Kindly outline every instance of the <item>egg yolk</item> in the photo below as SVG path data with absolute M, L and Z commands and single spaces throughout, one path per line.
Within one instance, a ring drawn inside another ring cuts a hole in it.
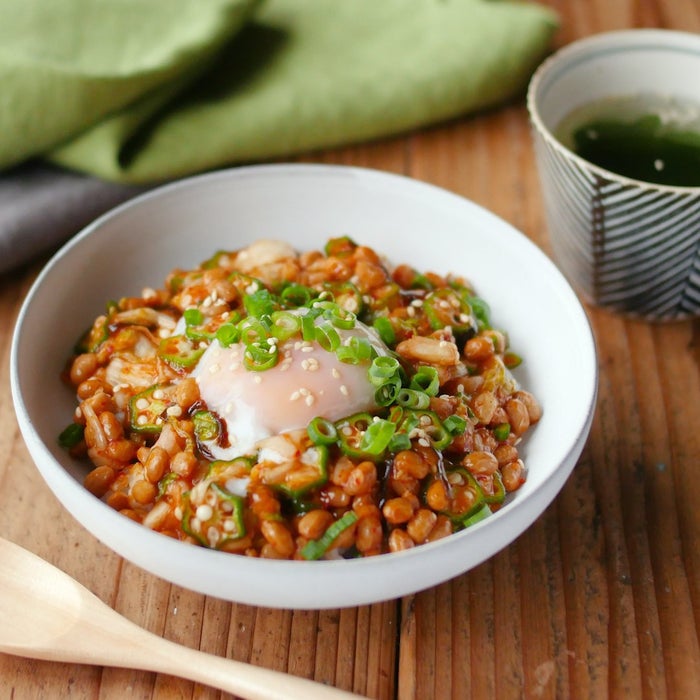
M 244 345 L 235 343 L 224 349 L 216 340 L 205 351 L 193 373 L 199 386 L 200 396 L 210 410 L 214 411 L 226 425 L 229 447 L 208 446 L 216 459 L 229 459 L 254 452 L 258 441 L 276 434 L 306 427 L 314 417 L 321 416 L 332 422 L 358 412 L 376 410 L 373 387 L 368 379 L 368 363 L 352 364 L 340 362 L 334 352 L 325 351 L 318 343 L 295 338 L 279 344 L 279 361 L 274 367 L 263 371 L 249 371 L 243 364 Z M 372 329 L 356 321 L 355 328 L 339 333 L 345 343 L 353 334 L 366 338 L 381 356 L 388 354 L 388 350 Z

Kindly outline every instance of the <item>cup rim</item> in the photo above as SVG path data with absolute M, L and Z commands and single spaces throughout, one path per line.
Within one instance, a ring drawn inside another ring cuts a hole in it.
M 578 54 L 584 54 L 593 48 L 608 45 L 633 45 L 641 40 L 647 41 L 655 39 L 669 46 L 685 43 L 695 44 L 700 51 L 700 34 L 675 30 L 646 28 L 602 32 L 578 39 L 560 48 L 543 61 L 533 74 L 527 90 L 526 103 L 531 123 L 550 146 L 562 155 L 574 161 L 578 166 L 589 170 L 601 177 L 624 185 L 633 186 L 645 191 L 668 192 L 690 195 L 700 195 L 700 185 L 692 186 L 670 185 L 635 179 L 606 169 L 583 158 L 561 143 L 544 123 L 537 104 L 536 95 L 542 81 L 562 60 Z

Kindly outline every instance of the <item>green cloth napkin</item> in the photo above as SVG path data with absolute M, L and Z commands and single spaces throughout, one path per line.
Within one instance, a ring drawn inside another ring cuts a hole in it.
M 0 170 L 36 156 L 116 182 L 151 183 L 239 162 L 280 158 L 304 151 L 387 136 L 498 104 L 522 91 L 532 71 L 545 54 L 557 24 L 555 14 L 536 4 L 477 0 L 157 0 L 3 0 L 0 11 Z

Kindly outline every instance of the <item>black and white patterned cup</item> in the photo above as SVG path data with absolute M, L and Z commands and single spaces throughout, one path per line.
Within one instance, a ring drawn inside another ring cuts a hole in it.
M 651 184 L 615 174 L 583 159 L 562 144 L 554 135 L 561 122 L 575 110 L 605 99 L 649 95 L 700 106 L 700 35 L 664 30 L 631 30 L 595 35 L 564 47 L 539 66 L 531 81 L 527 99 L 551 245 L 557 264 L 586 301 L 624 314 L 652 320 L 678 320 L 700 315 L 700 187 L 681 187 Z

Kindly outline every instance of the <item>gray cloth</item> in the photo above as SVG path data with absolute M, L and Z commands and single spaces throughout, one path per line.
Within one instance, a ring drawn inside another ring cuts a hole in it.
M 143 191 L 143 188 L 112 183 L 47 165 L 30 163 L 4 173 L 0 177 L 0 275 L 38 256 L 52 252 L 96 217 L 123 201 Z

